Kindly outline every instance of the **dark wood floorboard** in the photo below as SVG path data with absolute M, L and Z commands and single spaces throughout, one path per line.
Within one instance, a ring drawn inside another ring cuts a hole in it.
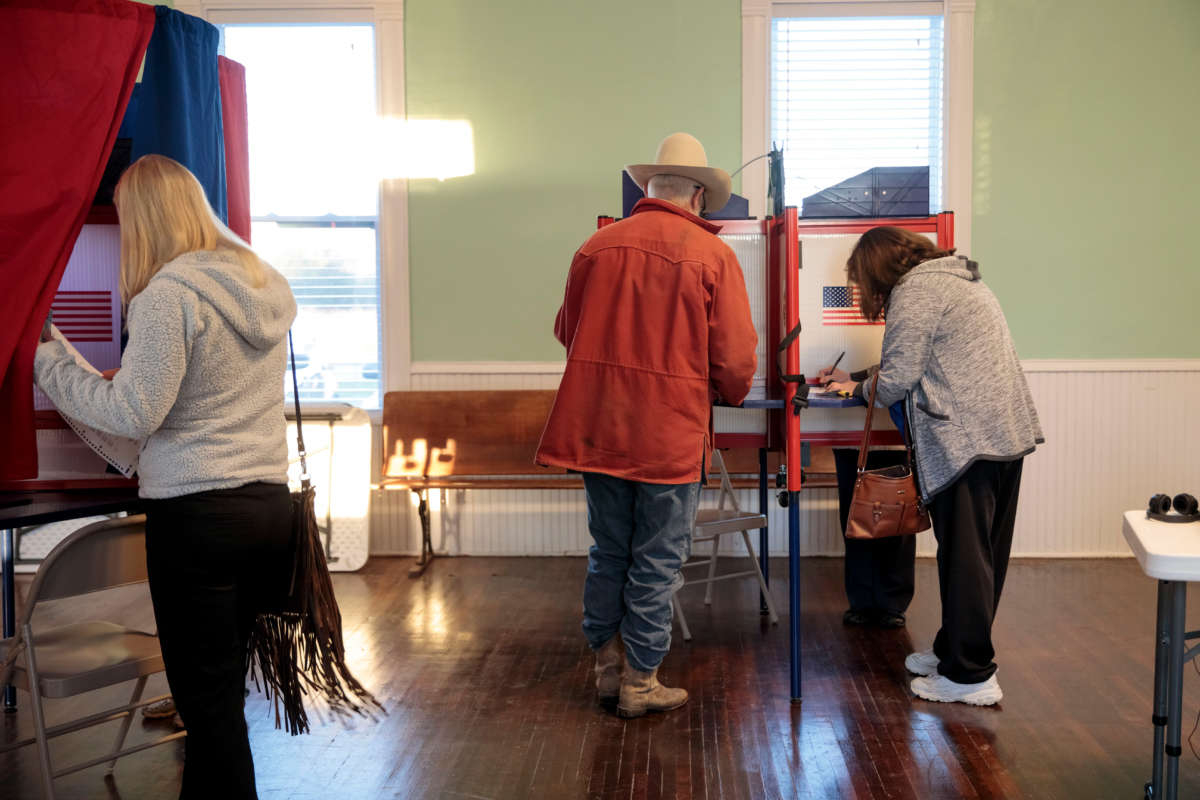
M 689 688 L 692 702 L 675 712 L 625 722 L 596 707 L 590 682 L 591 657 L 578 629 L 584 560 L 577 558 L 468 558 L 439 560 L 419 581 L 406 578 L 409 559 L 375 558 L 361 573 L 335 575 L 352 663 L 390 710 L 381 720 L 319 720 L 311 735 L 294 738 L 275 730 L 266 702 L 252 692 L 246 709 L 263 800 L 362 798 L 691 798 L 1029 798 L 1036 800 L 1139 797 L 1151 770 L 1150 703 L 1155 586 L 1132 560 L 1015 562 L 995 627 L 1003 704 L 987 709 L 930 703 L 912 698 L 902 660 L 911 649 L 927 647 L 938 625 L 936 568 L 930 560 L 917 563 L 918 590 L 905 631 L 844 628 L 840 559 L 806 559 L 803 563 L 804 703 L 789 703 L 787 625 L 766 625 L 750 581 L 717 584 L 714 608 L 704 607 L 701 588 L 685 588 L 681 597 L 696 639 L 676 642 L 662 670 L 665 680 Z M 177 795 L 183 747 L 173 744 L 125 758 L 107 784 L 100 766 L 57 781 L 59 798 L 163 798 Z M 46 621 L 115 615 L 152 627 L 145 590 L 136 586 L 84 604 L 49 608 Z M 0 798 L 37 798 L 36 758 L 32 748 L 0 757 Z M 55 746 L 56 757 L 78 759 L 103 753 L 115 724 L 96 733 L 70 735 Z M 128 686 L 50 705 L 51 719 L 125 699 Z M 1200 762 L 1184 742 L 1180 798 L 1200 798 Z M 0 740 L 10 741 L 31 731 L 28 697 L 21 695 L 21 710 L 0 720 Z M 1200 713 L 1200 678 L 1190 669 L 1185 686 L 1185 737 Z M 167 726 L 137 721 L 131 735 L 135 741 L 163 733 Z M 780 577 L 772 589 L 777 602 L 786 610 L 786 584 Z M 1193 591 L 1192 620 L 1200 619 L 1200 597 Z M 777 560 L 774 575 L 786 576 L 786 562 Z M 164 691 L 160 677 L 150 691 Z

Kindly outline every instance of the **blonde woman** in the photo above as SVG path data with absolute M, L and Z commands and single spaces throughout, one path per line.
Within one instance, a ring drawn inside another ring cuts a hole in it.
M 290 525 L 283 382 L 289 329 L 297 309 L 287 281 L 216 221 L 199 183 L 185 167 L 166 157 L 148 155 L 135 162 L 122 177 L 114 194 L 121 234 L 120 288 L 127 311 L 128 342 L 112 382 L 79 368 L 59 341 L 41 343 L 35 361 L 36 382 L 63 413 L 103 431 L 145 441 L 139 464 L 139 495 L 145 499 L 150 588 L 171 692 L 188 732 L 181 797 L 256 798 L 254 772 L 242 706 L 248 632 L 265 587 L 274 587 L 286 570 Z

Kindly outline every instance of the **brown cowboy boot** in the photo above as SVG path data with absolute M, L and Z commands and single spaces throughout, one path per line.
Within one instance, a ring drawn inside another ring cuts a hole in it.
M 618 709 L 619 716 L 626 718 L 640 717 L 649 711 L 665 711 L 678 708 L 688 701 L 688 692 L 680 688 L 670 688 L 662 685 L 656 678 L 657 669 L 646 671 L 639 670 L 627 661 L 625 665 L 625 672 L 621 682 Z
M 623 660 L 622 644 L 619 635 L 615 635 L 600 648 L 595 651 L 596 659 L 595 668 L 597 695 L 600 703 L 615 703 L 620 695 L 621 681 L 621 668 Z

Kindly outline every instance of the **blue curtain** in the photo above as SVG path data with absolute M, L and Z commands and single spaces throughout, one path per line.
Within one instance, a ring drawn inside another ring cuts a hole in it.
M 227 221 L 226 181 L 223 126 L 218 74 L 218 53 L 219 33 L 216 27 L 205 21 L 164 6 L 155 6 L 156 24 L 146 52 L 142 82 L 136 87 L 119 134 L 132 139 L 131 160 L 150 153 L 165 155 L 185 165 L 201 183 L 214 210 L 223 221 Z

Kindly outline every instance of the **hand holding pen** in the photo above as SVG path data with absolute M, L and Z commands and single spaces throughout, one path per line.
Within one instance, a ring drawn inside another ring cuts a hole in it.
M 839 383 L 852 381 L 848 372 L 837 368 L 840 362 L 845 355 L 845 351 L 842 352 L 831 366 L 825 367 L 818 372 L 817 380 L 823 387 L 827 387 L 830 383 L 839 382 Z

